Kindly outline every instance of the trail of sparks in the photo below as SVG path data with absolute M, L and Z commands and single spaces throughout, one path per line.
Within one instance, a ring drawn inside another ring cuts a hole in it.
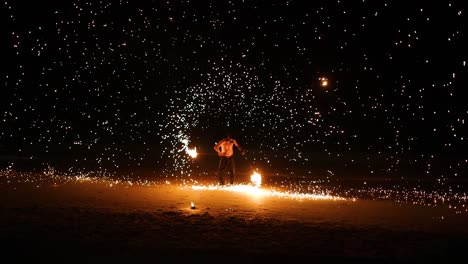
M 316 181 L 306 182 L 302 181 L 270 183 L 262 187 L 251 184 L 238 184 L 222 187 L 212 184 L 202 184 L 193 179 L 177 180 L 150 180 L 143 178 L 139 179 L 120 177 L 103 172 L 91 172 L 79 174 L 72 173 L 68 174 L 58 173 L 50 168 L 41 173 L 29 173 L 17 172 L 8 168 L 0 171 L 0 185 L 16 189 L 24 185 L 33 186 L 37 188 L 47 188 L 69 183 L 103 184 L 110 188 L 117 186 L 131 187 L 135 186 L 152 188 L 162 185 L 167 185 L 183 189 L 191 189 L 195 191 L 224 191 L 256 196 L 272 197 L 290 199 L 326 200 L 335 201 L 354 201 L 366 199 L 375 200 L 386 200 L 401 203 L 427 207 L 437 207 L 441 206 L 453 210 L 458 214 L 468 213 L 468 196 L 466 192 L 458 192 L 454 190 L 439 190 L 419 187 L 403 186 L 404 182 L 391 186 L 384 187 L 376 185 L 372 187 L 363 184 L 359 187 L 347 186 L 345 182 L 330 183 L 329 181 Z
M 226 186 L 221 187 L 214 185 L 210 185 L 206 186 L 202 185 L 194 185 L 190 187 L 194 190 L 219 190 L 232 192 L 239 193 L 243 193 L 247 195 L 262 196 L 268 197 L 285 198 L 296 199 L 319 200 L 347 201 L 356 201 L 356 198 L 352 198 L 350 199 L 333 195 L 328 194 L 308 193 L 302 193 L 287 191 L 279 191 L 270 189 L 262 188 L 253 185 L 237 184 L 236 185 Z
M 167 175 L 181 177 L 192 174 L 191 158 L 185 152 L 186 144 L 197 141 L 196 130 L 204 137 L 214 137 L 208 131 L 236 128 L 258 163 L 280 171 L 285 167 L 294 172 L 300 166 L 308 168 L 319 158 L 341 166 L 359 167 L 372 175 L 391 175 L 407 168 L 418 168 L 418 174 L 451 177 L 466 175 L 468 160 L 455 154 L 465 154 L 468 112 L 467 105 L 461 98 L 466 86 L 465 13 L 461 3 L 443 1 L 414 3 L 355 1 L 348 3 L 341 1 L 232 1 L 226 5 L 210 0 L 193 3 L 189 1 L 108 1 L 73 0 L 59 5 L 52 1 L 35 5 L 6 0 L 1 3 L 4 20 L 2 59 L 0 128 L 2 158 L 40 158 L 55 154 L 61 161 L 51 159 L 50 163 L 62 163 L 66 157 L 71 167 L 92 166 L 103 168 L 137 168 L 144 165 L 162 167 Z M 205 145 L 198 149 L 212 148 Z

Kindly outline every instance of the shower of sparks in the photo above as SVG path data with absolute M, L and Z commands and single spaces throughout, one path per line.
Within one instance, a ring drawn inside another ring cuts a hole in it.
M 243 193 L 248 195 L 257 196 L 267 196 L 281 198 L 299 199 L 318 200 L 339 200 L 343 201 L 348 200 L 355 201 L 355 198 L 351 198 L 349 199 L 329 194 L 319 193 L 303 193 L 288 191 L 280 191 L 272 189 L 268 189 L 260 188 L 256 186 L 241 184 L 237 184 L 235 185 L 227 186 L 220 188 L 219 186 L 211 185 L 207 186 L 201 185 L 193 185 L 190 187 L 194 190 L 220 190 L 238 193 Z
M 466 14 L 460 1 L 420 1 L 416 3 L 377 1 L 231 1 L 227 4 L 221 1 L 112 1 L 70 0 L 60 4 L 56 1 L 24 1 L 4 0 L 0 5 L 0 15 L 4 29 L 0 35 L 2 40 L 0 82 L 0 166 L 14 161 L 14 167 L 43 168 L 53 164 L 55 171 L 75 173 L 100 171 L 102 175 L 118 170 L 133 171 L 144 167 L 168 178 L 181 178 L 211 171 L 209 167 L 198 168 L 189 152 L 196 147 L 208 150 L 225 130 L 233 130 L 241 145 L 249 149 L 249 165 L 261 167 L 274 173 L 293 175 L 307 175 L 340 167 L 343 174 L 359 173 L 368 177 L 439 179 L 445 184 L 468 176 L 467 144 L 468 104 L 462 100 L 467 81 Z M 196 162 L 211 156 L 199 155 Z

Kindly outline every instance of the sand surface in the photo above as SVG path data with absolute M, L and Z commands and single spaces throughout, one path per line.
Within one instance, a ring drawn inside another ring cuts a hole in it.
M 170 262 L 191 262 L 195 261 L 214 262 L 255 262 L 262 261 L 277 262 L 307 260 L 315 262 L 372 263 L 448 262 L 455 259 L 467 260 L 468 238 L 468 215 L 443 207 L 426 206 L 398 203 L 388 200 L 342 199 L 331 196 L 292 196 L 263 187 L 256 192 L 254 186 L 238 185 L 222 188 L 202 185 L 195 189 L 191 184 L 182 185 L 168 182 L 159 184 L 137 184 L 123 181 L 95 180 L 85 179 L 58 183 L 37 181 L 33 182 L 11 182 L 3 180 L 0 186 L 0 230 L 5 252 L 16 259 L 29 258 L 60 261 L 65 258 L 71 261 L 94 260 L 125 261 L 144 260 Z

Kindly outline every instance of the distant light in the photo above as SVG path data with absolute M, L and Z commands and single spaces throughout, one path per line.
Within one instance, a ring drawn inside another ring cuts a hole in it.
M 329 82 L 327 78 L 325 77 L 321 77 L 319 78 L 320 84 L 322 87 L 327 87 L 329 84 Z

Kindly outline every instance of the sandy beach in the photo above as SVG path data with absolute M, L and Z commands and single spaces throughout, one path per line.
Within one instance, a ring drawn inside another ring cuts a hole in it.
M 1 185 L 0 219 L 1 238 L 5 254 L 16 260 L 31 258 L 36 260 L 57 261 L 63 260 L 78 261 L 86 260 L 115 261 L 192 262 L 256 262 L 261 261 L 278 262 L 303 260 L 322 263 L 334 261 L 350 263 L 408 263 L 412 262 L 445 263 L 455 259 L 466 259 L 464 253 L 467 248 L 468 230 L 467 224 L 468 214 L 446 208 L 397 203 L 393 201 L 356 199 L 320 194 L 301 194 L 245 184 L 223 187 L 204 184 L 178 183 L 168 181 L 154 182 L 136 182 L 85 177 L 66 179 L 41 175 L 40 179 L 30 176 L 19 176 L 3 171 Z

